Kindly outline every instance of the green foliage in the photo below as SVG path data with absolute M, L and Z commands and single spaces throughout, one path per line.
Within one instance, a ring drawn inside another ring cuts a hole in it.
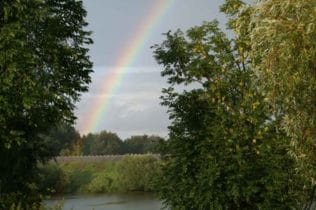
M 121 154 L 122 146 L 122 140 L 114 133 L 103 131 L 97 136 L 97 137 L 94 144 L 92 146 L 91 150 L 94 151 L 94 154 L 99 155 L 106 155 L 117 154 Z
M 316 30 L 315 26 L 316 14 L 315 8 L 316 4 L 315 0 L 262 0 L 255 4 L 239 7 L 232 11 L 227 9 L 231 2 L 226 0 L 226 5 L 223 6 L 222 10 L 231 15 L 231 28 L 236 32 L 237 40 L 245 40 L 248 46 L 245 53 L 250 59 L 253 70 L 259 77 L 257 84 L 269 105 L 274 116 L 281 119 L 278 128 L 283 130 L 291 139 L 289 150 L 289 154 L 296 160 L 296 169 L 305 179 L 304 187 L 309 194 L 309 201 L 304 201 L 311 204 L 316 191 L 316 149 L 315 145 L 316 133 L 316 105 L 315 101 L 316 97 L 316 80 L 315 71 L 316 49 Z M 311 208 L 307 204 L 306 209 Z
M 97 134 L 94 134 L 90 133 L 88 134 L 83 136 L 82 139 L 81 152 L 82 150 L 83 155 L 92 155 L 93 153 L 93 151 L 91 151 L 92 146 L 96 140 L 95 140 L 97 136 Z
M 99 155 L 103 155 L 122 154 L 123 152 L 123 143 L 121 139 L 115 133 L 104 131 L 101 132 L 97 134 L 87 134 L 89 135 L 83 137 L 83 144 L 82 146 L 83 154 L 87 155 L 88 154 Z
M 53 206 L 46 206 L 42 204 L 38 205 L 39 204 L 33 204 L 27 205 L 24 209 L 21 204 L 12 204 L 9 208 L 9 210 L 25 210 L 23 209 L 32 210 L 62 210 L 63 208 L 63 204 L 61 203 L 59 203 Z
M 316 64 L 316 1 L 312 0 L 287 0 L 279 1 L 265 0 L 255 5 L 251 23 L 249 27 L 252 52 L 251 55 L 256 72 L 260 75 L 261 80 L 260 85 L 265 93 L 265 97 L 270 103 L 275 115 L 280 115 L 282 118 L 282 123 L 280 127 L 291 137 L 291 155 L 297 160 L 298 168 L 308 181 L 305 188 L 311 188 L 311 200 L 316 194 L 316 86 L 316 76 L 315 72 Z
M 150 155 L 145 155 L 143 156 L 128 157 L 123 158 L 120 162 L 119 161 L 117 167 L 118 181 L 122 190 L 126 191 L 154 191 L 154 186 L 153 184 L 156 176 L 158 175 L 159 165 L 157 158 Z
M 51 163 L 41 167 L 41 173 L 40 188 L 41 192 L 49 195 L 54 194 L 61 194 L 66 193 L 70 194 L 81 193 L 100 193 L 121 192 L 136 191 L 134 190 L 145 191 L 154 191 L 154 182 L 155 178 L 159 172 L 159 161 L 154 157 L 150 155 L 145 155 L 143 156 L 128 156 L 120 160 L 113 160 L 98 162 L 81 162 L 63 163 L 55 164 Z
M 46 141 L 50 142 L 51 146 L 48 147 L 52 150 L 52 155 L 56 156 L 60 154 L 62 155 L 66 155 L 70 153 L 74 149 L 73 147 L 77 144 L 79 143 L 81 138 L 79 133 L 75 129 L 73 126 L 66 124 L 63 123 L 50 130 L 45 138 L 47 140 Z
M 28 196 L 31 203 L 34 197 L 39 197 L 34 184 L 37 162 L 47 160 L 53 155 L 49 143 L 44 137 L 48 130 L 61 122 L 72 122 L 75 118 L 73 112 L 75 102 L 79 100 L 81 92 L 87 91 L 92 64 L 89 60 L 86 46 L 93 41 L 89 38 L 90 32 L 83 30 L 87 24 L 85 20 L 86 12 L 83 8 L 81 1 L 71 0 L 31 0 L 27 1 L 13 0 L 2 0 L 0 8 L 0 131 L 0 179 L 1 197 L 12 194 L 24 194 L 17 197 L 16 203 L 27 203 Z
M 1 201 L 0 205 L 0 209 L 7 210 L 62 210 L 63 208 L 63 204 L 61 203 L 60 202 L 52 206 L 47 206 L 40 201 L 39 200 L 31 202 L 31 200 L 27 199 L 28 202 L 27 203 L 23 202 L 16 202 L 17 200 L 26 201 L 22 199 L 25 195 L 18 193 L 12 193 L 9 195 L 7 194 L 1 197 L 0 200 Z
M 87 186 L 87 192 L 92 193 L 119 192 L 123 191 L 121 186 L 119 186 L 118 173 L 116 164 L 111 164 L 113 165 L 108 165 L 107 169 L 101 172 L 94 174 L 93 178 L 89 184 Z
M 186 34 L 178 30 L 174 33 L 168 32 L 165 41 L 160 45 L 155 45 L 155 57 L 158 63 L 164 66 L 162 73 L 168 80 L 170 87 L 163 90 L 163 105 L 169 106 L 169 115 L 172 123 L 169 129 L 169 139 L 166 148 L 166 154 L 163 160 L 162 171 L 158 185 L 160 195 L 164 202 L 173 209 L 252 209 L 300 209 L 305 201 L 304 179 L 296 170 L 295 159 L 287 153 L 291 140 L 279 126 L 282 119 L 279 115 L 274 115 L 261 90 L 257 85 L 258 78 L 254 71 L 249 54 L 248 37 L 239 37 L 238 34 L 248 34 L 248 27 L 242 27 L 237 30 L 238 22 L 234 21 L 235 15 L 242 15 L 238 20 L 247 22 L 252 10 L 240 1 L 227 1 L 222 10 L 228 12 L 232 18 L 229 27 L 239 32 L 234 39 L 230 39 L 219 29 L 216 21 L 206 22 L 202 25 L 188 30 Z
M 123 141 L 118 137 L 116 133 L 109 132 L 104 131 L 94 134 L 90 133 L 82 137 L 81 152 L 85 155 L 105 155 L 132 154 L 161 153 L 160 148 L 164 141 L 164 139 L 158 136 L 139 135 L 130 137 Z
M 70 171 L 66 171 L 65 173 L 69 180 L 69 182 L 66 186 L 65 191 L 65 193 L 79 193 L 84 191 L 84 187 L 89 183 L 92 178 L 92 174 L 90 170 L 81 170 L 77 169 L 77 170 Z
M 55 164 L 49 164 L 44 166 L 40 166 L 39 171 L 40 176 L 39 187 L 39 191 L 43 193 L 44 195 L 49 194 L 59 194 L 63 193 L 63 186 L 65 186 L 68 181 L 65 173 Z
M 164 139 L 158 136 L 151 136 L 143 135 L 141 136 L 133 136 L 129 138 L 124 141 L 124 153 L 134 154 L 138 154 L 155 153 L 155 154 L 160 153 L 159 151 L 159 147 L 162 143 L 164 140 Z

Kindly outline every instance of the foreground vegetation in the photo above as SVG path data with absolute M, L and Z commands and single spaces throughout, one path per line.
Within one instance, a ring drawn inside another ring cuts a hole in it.
M 74 104 L 79 100 L 81 93 L 86 92 L 91 79 L 89 75 L 92 71 L 92 64 L 88 55 L 88 45 L 92 43 L 89 31 L 85 29 L 87 23 L 85 19 L 86 13 L 82 1 L 72 0 L 30 0 L 26 1 L 14 0 L 0 0 L 0 7 L 0 128 L 0 209 L 8 209 L 12 202 L 21 203 L 22 207 L 34 202 L 40 202 L 41 198 L 35 183 L 37 179 L 37 163 L 40 161 L 44 162 L 52 157 L 52 142 L 45 137 L 49 129 L 63 122 L 73 123 L 75 118 L 74 111 Z
M 61 210 L 63 209 L 63 205 L 62 203 L 51 206 L 48 206 L 44 204 L 35 204 L 27 205 L 17 204 L 13 203 L 8 209 L 9 210 L 25 210 L 23 209 L 32 210 Z
M 149 192 L 155 190 L 154 183 L 155 178 L 159 175 L 159 160 L 155 157 L 151 155 L 138 155 L 136 156 L 128 156 L 124 157 L 120 160 L 116 160 L 83 162 L 55 163 L 52 162 L 40 167 L 41 175 L 40 188 L 43 193 L 47 195 L 79 194 L 98 193 L 111 193 L 135 191 L 140 191 Z
M 155 58 L 164 68 L 162 75 L 166 77 L 170 86 L 163 90 L 163 105 L 168 106 L 171 121 L 169 139 L 164 147 L 164 156 L 161 164 L 150 156 L 124 159 L 118 162 L 52 164 L 38 167 L 39 162 L 46 163 L 61 147 L 54 149 L 55 141 L 49 134 L 50 129 L 64 123 L 71 124 L 75 118 L 73 113 L 74 105 L 82 92 L 87 91 L 92 64 L 89 60 L 87 44 L 91 44 L 90 32 L 85 30 L 85 11 L 82 6 L 82 1 L 72 0 L 2 0 L 0 4 L 0 144 L 0 208 L 8 210 L 13 203 L 19 203 L 20 209 L 28 209 L 33 202 L 36 210 L 42 198 L 41 193 L 97 193 L 141 190 L 146 191 L 157 190 L 164 203 L 174 210 L 200 209 L 227 210 L 311 209 L 316 196 L 316 78 L 315 74 L 316 58 L 316 0 L 262 0 L 253 2 L 238 0 L 226 0 L 220 9 L 228 16 L 229 36 L 220 28 L 217 21 L 208 22 L 187 31 L 168 32 L 164 42 L 154 47 Z M 87 153 L 109 154 L 121 147 L 114 134 L 105 133 L 87 136 L 84 148 L 77 144 L 73 151 Z M 113 136 L 113 146 L 108 148 L 103 136 Z M 153 179 L 156 175 L 159 180 L 155 185 Z
M 185 32 L 179 30 L 166 33 L 166 40 L 154 47 L 155 58 L 163 67 L 162 75 L 167 78 L 169 86 L 163 90 L 163 105 L 168 106 L 171 122 L 169 137 L 165 151 L 168 155 L 163 158 L 163 166 L 158 189 L 161 199 L 174 210 L 206 209 L 215 210 L 227 210 L 313 209 L 312 204 L 316 198 L 316 86 L 315 64 L 316 56 L 316 0 L 264 0 L 256 1 L 226 0 L 220 9 L 228 16 L 228 25 L 229 35 L 220 28 L 217 21 L 206 22 L 200 26 L 196 26 Z

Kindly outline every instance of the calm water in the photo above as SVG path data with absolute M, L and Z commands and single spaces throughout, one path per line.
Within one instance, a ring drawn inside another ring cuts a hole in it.
M 63 210 L 160 210 L 162 206 L 161 202 L 150 194 L 138 193 L 132 193 L 130 194 L 125 194 L 103 195 L 85 195 L 71 196 L 67 196 L 63 198 L 56 198 L 51 200 L 45 201 L 49 206 L 61 201 L 65 204 Z

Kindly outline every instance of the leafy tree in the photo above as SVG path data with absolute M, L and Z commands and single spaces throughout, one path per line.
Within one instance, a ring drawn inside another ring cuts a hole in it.
M 115 133 L 104 131 L 103 131 L 98 134 L 94 138 L 90 148 L 90 154 L 97 155 L 107 155 L 122 154 L 123 143 L 121 139 Z M 91 135 L 90 138 L 92 137 Z
M 129 138 L 124 141 L 124 151 L 125 153 L 136 154 L 155 153 L 157 153 L 159 149 L 159 146 L 163 140 L 161 137 L 157 136 L 151 136 L 143 135 L 141 136 L 133 136 Z
M 169 129 L 169 139 L 162 169 L 162 174 L 158 185 L 160 195 L 164 202 L 173 209 L 286 209 L 296 209 L 300 208 L 305 197 L 301 177 L 295 170 L 295 161 L 287 152 L 290 140 L 278 126 L 281 119 L 270 111 L 269 106 L 256 83 L 258 79 L 252 68 L 247 36 L 230 39 L 218 28 L 218 23 L 213 21 L 191 29 L 185 34 L 179 30 L 174 33 L 168 32 L 165 40 L 162 44 L 154 46 L 156 60 L 165 67 L 161 74 L 168 78 L 169 88 L 164 89 L 163 104 L 169 107 L 169 115 L 172 123 Z M 227 2 L 221 9 L 234 16 L 233 8 L 237 9 L 243 5 L 242 1 L 232 0 Z M 245 22 L 250 13 L 251 8 L 245 8 L 242 12 Z M 236 24 L 233 18 L 228 25 Z M 239 32 L 247 34 L 248 30 Z
M 49 146 L 52 151 L 52 154 L 56 156 L 62 154 L 69 154 L 75 145 L 79 142 L 81 137 L 77 130 L 72 126 L 67 124 L 62 124 L 50 130 L 46 138 L 47 142 L 51 142 L 51 146 Z
M 152 135 L 148 137 L 148 142 L 146 146 L 145 147 L 145 152 L 143 153 L 147 153 L 160 154 L 164 152 L 163 150 L 164 150 L 165 139 L 159 136 L 153 135 Z
M 316 172 L 316 149 L 315 144 L 316 134 L 315 125 L 316 113 L 315 92 L 316 79 L 315 72 L 316 44 L 315 36 L 316 32 L 315 24 L 316 16 L 315 10 L 316 2 L 312 0 L 303 1 L 297 0 L 286 0 L 282 1 L 266 0 L 259 1 L 258 3 L 250 6 L 245 4 L 239 0 L 230 0 L 224 5 L 223 10 L 230 15 L 230 26 L 238 36 L 242 38 L 247 45 L 246 52 L 252 61 L 252 65 L 255 72 L 259 77 L 257 84 L 261 89 L 266 101 L 268 102 L 274 115 L 281 119 L 280 123 L 278 127 L 284 130 L 291 139 L 289 151 L 290 155 L 296 158 L 297 168 L 304 177 L 305 181 L 304 188 L 309 189 L 310 199 L 306 208 L 307 210 L 316 195 L 316 184 L 315 180 Z
M 158 153 L 159 153 L 160 146 L 164 140 L 158 136 L 151 136 L 145 135 L 133 136 L 122 141 L 115 133 L 104 131 L 100 133 L 96 134 L 89 133 L 88 135 L 82 137 L 82 141 L 81 150 L 84 155 L 93 155 L 124 154 L 129 153 L 132 154 Z
M 0 169 L 0 203 L 12 201 L 26 203 L 33 198 L 37 199 L 36 187 L 33 183 L 38 161 L 44 161 L 50 158 L 52 154 L 49 145 L 43 136 L 52 128 L 63 122 L 71 123 L 75 118 L 73 111 L 75 102 L 79 100 L 81 92 L 87 91 L 92 64 L 89 60 L 87 45 L 92 43 L 88 31 L 83 29 L 87 24 L 85 20 L 86 12 L 83 8 L 81 1 L 73 0 L 30 0 L 26 1 L 14 0 L 2 0 L 0 8 L 0 125 L 0 158 L 1 162 Z
M 299 0 L 286 0 L 280 1 L 266 0 L 255 5 L 250 27 L 250 42 L 252 50 L 251 54 L 254 66 L 261 79 L 260 85 L 265 92 L 265 96 L 273 108 L 274 114 L 282 116 L 282 122 L 281 126 L 291 138 L 291 153 L 298 161 L 298 169 L 300 169 L 300 173 L 304 174 L 309 183 L 305 183 L 306 187 L 311 189 L 311 204 L 316 195 L 316 73 L 316 0 L 310 0 L 303 1 Z
M 85 155 L 89 155 L 93 154 L 91 150 L 92 146 L 96 140 L 95 140 L 97 136 L 97 134 L 88 133 L 87 135 L 83 135 L 82 137 L 82 141 L 81 150 L 84 156 Z

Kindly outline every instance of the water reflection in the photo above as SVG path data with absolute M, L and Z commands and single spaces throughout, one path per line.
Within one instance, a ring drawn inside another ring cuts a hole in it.
M 143 193 L 130 193 L 126 194 L 122 194 L 102 195 L 88 195 L 68 196 L 61 198 L 55 198 L 51 200 L 45 201 L 49 206 L 53 205 L 59 202 L 63 202 L 64 205 L 63 210 L 149 210 L 147 209 L 154 210 L 160 210 L 162 206 L 161 202 L 157 199 L 151 194 Z

